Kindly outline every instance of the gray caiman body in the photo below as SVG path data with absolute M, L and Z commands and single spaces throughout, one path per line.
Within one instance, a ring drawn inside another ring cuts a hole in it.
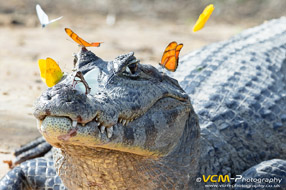
M 236 178 L 238 174 L 247 177 L 276 177 L 282 180 L 280 188 L 286 185 L 286 161 L 286 85 L 286 18 L 280 18 L 243 32 L 227 41 L 212 44 L 181 58 L 178 70 L 168 76 L 149 65 L 141 65 L 132 53 L 120 56 L 111 62 L 106 62 L 83 48 L 77 56 L 77 70 L 82 72 L 92 91 L 86 95 L 86 88 L 80 80 L 74 84 L 74 73 L 67 75 L 55 86 L 46 90 L 36 102 L 34 114 L 38 121 L 38 128 L 47 141 L 55 147 L 53 161 L 47 158 L 38 158 L 25 162 L 12 170 L 0 181 L 0 189 L 146 189 L 212 189 L 205 186 L 213 183 L 203 181 L 203 175 L 227 175 L 231 178 Z M 230 189 L 235 183 L 235 179 L 229 182 L 219 183 L 221 189 Z M 245 182 L 236 181 L 237 188 Z

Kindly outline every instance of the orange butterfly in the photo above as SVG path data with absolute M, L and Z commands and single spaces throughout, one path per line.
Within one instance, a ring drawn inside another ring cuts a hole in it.
M 66 33 L 76 42 L 81 46 L 86 47 L 99 47 L 102 42 L 95 42 L 89 43 L 84 40 L 81 38 L 75 33 L 70 29 L 69 28 L 65 28 Z
M 174 41 L 170 43 L 169 44 L 166 48 L 163 54 L 160 65 L 164 67 L 168 70 L 174 72 L 175 72 L 178 66 L 179 56 L 180 50 L 182 49 L 183 45 L 184 44 L 176 44 L 178 43 Z

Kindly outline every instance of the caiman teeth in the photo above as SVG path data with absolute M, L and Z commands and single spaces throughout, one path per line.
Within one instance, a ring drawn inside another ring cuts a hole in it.
M 107 137 L 110 138 L 112 137 L 113 133 L 113 126 L 108 128 L 107 129 Z
M 118 121 L 118 123 L 122 123 L 123 126 L 127 126 L 128 124 L 134 120 L 135 120 L 135 118 L 129 119 L 125 119 L 119 118 Z
M 100 129 L 101 133 L 103 134 L 105 130 L 105 126 L 101 126 Z
M 75 127 L 77 126 L 77 121 L 72 121 L 72 126 Z
M 100 117 L 98 113 L 97 113 L 95 117 L 95 120 L 98 121 L 99 121 Z

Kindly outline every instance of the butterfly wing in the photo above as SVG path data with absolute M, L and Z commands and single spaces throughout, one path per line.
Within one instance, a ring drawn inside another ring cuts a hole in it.
M 165 65 L 166 68 L 171 71 L 175 72 L 178 66 L 179 59 L 179 55 L 181 48 L 182 50 L 183 44 L 179 44 L 179 46 L 178 44 L 175 50 L 175 56 L 170 59 Z
M 214 8 L 213 4 L 211 4 L 207 6 L 199 17 L 196 23 L 193 28 L 194 33 L 195 32 L 201 30 L 204 26 L 208 20 L 214 9 Z
M 46 83 L 46 60 L 44 59 L 40 59 L 39 58 L 38 63 L 40 70 L 40 75 L 43 82 Z
M 64 17 L 62 15 L 61 17 L 54 19 L 53 19 L 50 21 L 49 21 L 48 25 L 49 24 L 56 21 L 61 19 L 62 18 Z
M 172 56 L 174 52 L 172 51 L 175 51 L 176 45 L 177 47 L 177 42 L 173 42 L 169 43 L 164 52 L 162 57 L 160 65 L 161 64 L 163 66 L 165 66 L 164 62 L 166 62 L 168 58 Z
M 65 28 L 66 33 L 76 42 L 80 45 L 86 47 L 99 47 L 101 43 L 102 42 L 99 42 L 89 43 L 84 40 L 75 33 L 70 29 L 69 28 Z
M 43 28 L 44 26 L 45 28 L 45 25 L 49 24 L 49 20 L 48 16 L 42 9 L 38 3 L 36 6 L 36 11 L 40 22 Z
M 183 46 L 183 44 L 181 44 L 177 45 L 177 42 L 171 42 L 166 48 L 163 54 L 160 65 L 164 67 L 168 70 L 173 72 L 177 69 L 178 63 L 178 59 L 179 53 L 181 49 Z
M 45 59 L 47 60 L 41 59 L 38 61 L 40 69 L 41 75 L 42 80 L 46 83 L 48 87 L 51 87 L 58 83 L 61 79 L 63 75 L 63 73 L 60 68 L 58 64 L 52 59 L 50 58 Z
M 178 44 L 180 45 L 177 45 L 175 53 L 175 56 L 178 63 L 179 60 L 179 55 L 181 48 L 182 50 L 183 44 Z
M 94 42 L 89 44 L 91 45 L 89 46 L 94 47 L 99 47 L 102 42 Z
M 63 73 L 59 66 L 53 59 L 49 58 L 47 58 L 46 61 L 46 83 L 48 87 L 52 87 L 53 86 L 59 82 L 63 75 Z
M 81 38 L 75 33 L 70 29 L 69 28 L 65 28 L 66 33 L 77 43 L 82 46 L 86 47 L 90 47 L 88 46 L 92 45 Z

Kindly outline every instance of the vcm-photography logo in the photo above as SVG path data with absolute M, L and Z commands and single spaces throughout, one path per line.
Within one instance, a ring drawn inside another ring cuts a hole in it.
M 241 175 L 237 175 L 233 178 L 230 178 L 229 175 L 202 175 L 202 177 L 198 177 L 196 180 L 196 182 L 203 182 L 208 183 L 206 182 L 219 183 L 225 183 L 223 182 L 229 183 L 232 181 L 237 182 L 242 181 L 240 182 L 253 183 L 275 183 L 279 184 L 282 182 L 282 178 L 271 177 L 267 178 L 243 178 L 243 176 Z
M 234 180 L 236 182 L 237 180 L 241 180 L 242 179 L 242 175 L 236 175 L 236 177 L 234 178 L 230 178 L 229 175 L 211 175 L 205 176 L 207 175 L 202 175 L 202 177 L 198 177 L 196 180 L 196 182 L 202 182 L 202 181 L 206 183 L 206 182 L 210 182 L 209 181 L 214 183 L 219 182 L 230 182 L 230 180 Z

